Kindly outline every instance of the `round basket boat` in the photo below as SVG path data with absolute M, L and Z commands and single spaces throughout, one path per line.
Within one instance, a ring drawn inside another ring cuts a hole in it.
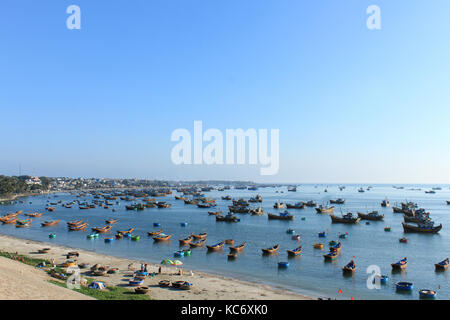
M 432 299 L 436 298 L 437 292 L 432 290 L 424 289 L 423 289 L 419 291 L 419 297 L 422 299 Z
M 183 257 L 184 255 L 184 251 L 177 251 L 174 253 L 174 257 Z
M 380 283 L 381 284 L 386 284 L 388 282 L 389 278 L 388 276 L 384 275 L 379 275 L 374 278 L 373 283 L 376 283 L 377 279 Z
M 141 286 L 144 282 L 144 280 L 138 279 L 135 278 L 135 279 L 129 281 L 129 285 L 132 286 Z
M 144 286 L 140 286 L 140 287 L 135 288 L 135 293 L 140 294 L 145 294 L 149 292 L 149 288 Z
M 162 280 L 157 284 L 161 287 L 169 287 L 171 286 L 171 282 L 168 280 Z
M 104 276 L 108 273 L 107 272 L 106 270 L 97 270 L 93 271 L 93 274 L 96 276 Z
M 396 290 L 399 291 L 412 291 L 414 287 L 413 284 L 414 283 L 406 282 L 397 282 L 396 285 Z

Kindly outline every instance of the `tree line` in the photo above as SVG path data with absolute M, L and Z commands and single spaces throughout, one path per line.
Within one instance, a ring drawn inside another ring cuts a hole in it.
M 50 180 L 45 177 L 39 177 L 41 181 L 41 184 L 26 184 L 26 180 L 30 178 L 29 176 L 15 176 L 7 177 L 9 176 L 0 175 L 0 195 L 5 195 L 29 192 L 37 190 L 48 190 Z

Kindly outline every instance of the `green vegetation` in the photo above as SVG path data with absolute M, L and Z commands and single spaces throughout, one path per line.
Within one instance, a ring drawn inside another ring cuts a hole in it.
M 0 256 L 14 260 L 18 261 L 31 266 L 35 267 L 39 264 L 43 262 L 48 266 L 51 266 L 51 262 L 47 260 L 43 259 L 38 259 L 27 257 L 28 256 L 18 254 L 1 251 L 0 252 Z
M 47 177 L 40 177 L 41 184 L 27 184 L 26 181 L 31 177 L 27 176 L 15 176 L 11 177 L 0 175 L 0 195 L 8 195 L 24 193 L 33 191 L 38 190 L 48 190 L 49 185 L 50 181 Z
M 94 298 L 100 300 L 150 300 L 149 296 L 145 294 L 137 294 L 130 290 L 125 288 L 113 286 L 107 286 L 107 290 L 102 290 L 92 289 L 87 287 L 81 286 L 80 289 L 72 289 L 75 291 Z M 49 280 L 49 282 L 62 287 L 67 288 L 67 283 L 55 280 Z M 86 278 L 88 282 L 88 285 L 94 281 L 96 281 L 90 278 Z

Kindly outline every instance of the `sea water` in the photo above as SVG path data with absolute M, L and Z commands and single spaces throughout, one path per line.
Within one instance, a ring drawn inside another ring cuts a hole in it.
M 403 189 L 397 189 L 390 185 L 373 185 L 369 191 L 366 185 L 345 185 L 345 189 L 340 190 L 338 185 L 308 185 L 299 185 L 296 192 L 288 192 L 286 187 L 266 187 L 253 191 L 237 189 L 206 192 L 207 197 L 216 198 L 218 206 L 210 209 L 202 209 L 174 199 L 175 193 L 157 200 L 172 203 L 170 209 L 148 208 L 143 211 L 126 211 L 125 206 L 131 202 L 121 201 L 108 209 L 100 207 L 88 210 L 80 210 L 76 204 L 70 209 L 58 205 L 52 214 L 44 209 L 49 202 L 81 200 L 92 202 L 93 198 L 89 196 L 78 198 L 68 193 L 22 198 L 24 202 L 0 206 L 0 215 L 22 210 L 26 213 L 43 212 L 44 217 L 34 219 L 31 228 L 17 228 L 13 225 L 0 225 L 0 233 L 27 239 L 54 243 L 116 256 L 157 263 L 166 258 L 173 258 L 174 252 L 180 249 L 178 240 L 192 233 L 208 232 L 207 244 L 215 244 L 226 239 L 235 239 L 235 245 L 246 242 L 245 250 L 233 261 L 227 260 L 227 244 L 222 251 L 208 253 L 206 248 L 193 248 L 191 256 L 181 258 L 185 270 L 198 270 L 287 289 L 316 297 L 328 297 L 340 299 L 418 299 L 418 289 L 438 290 L 438 299 L 450 299 L 448 272 L 435 272 L 434 264 L 450 256 L 450 207 L 445 202 L 450 199 L 450 186 L 444 186 L 434 194 L 424 194 L 434 186 L 414 185 L 403 185 Z M 292 203 L 311 200 L 324 205 L 336 198 L 345 198 L 345 205 L 335 205 L 335 215 L 376 210 L 385 215 L 384 221 L 371 221 L 368 225 L 363 221 L 356 225 L 332 224 L 329 214 L 317 214 L 314 208 L 288 210 L 296 218 L 292 221 L 267 220 L 267 212 L 276 213 L 284 210 L 275 210 L 272 205 L 277 201 Z M 439 234 L 404 234 L 402 224 L 404 215 L 393 213 L 392 206 L 406 201 L 413 201 L 430 212 L 435 224 L 443 223 L 443 227 Z M 221 210 L 225 214 L 232 201 L 221 200 L 221 196 L 229 195 L 234 198 L 250 198 L 259 194 L 264 198 L 262 204 L 252 203 L 252 208 L 261 205 L 265 212 L 261 217 L 248 214 L 237 214 L 241 221 L 237 223 L 216 222 L 214 215 L 208 215 L 208 211 Z M 88 220 L 89 228 L 105 226 L 105 220 L 119 218 L 110 235 L 102 235 L 97 239 L 86 239 L 90 232 L 68 232 L 66 222 L 77 220 Z M 378 289 L 368 289 L 367 280 L 372 274 L 366 272 L 367 267 L 377 265 L 383 274 L 389 276 L 389 282 Z M 141 235 L 140 241 L 132 241 L 126 238 L 106 244 L 104 238 L 109 237 L 117 230 L 126 230 L 135 227 L 132 235 Z M 332 240 L 342 241 L 342 248 L 340 256 L 333 262 L 324 262 L 323 256 L 328 250 L 328 243 Z M 146 233 L 161 229 L 167 234 L 173 234 L 171 242 L 156 243 Z M 414 283 L 414 291 L 409 294 L 397 294 L 394 287 L 397 281 L 408 281 Z M 392 274 L 391 264 L 406 256 L 409 261 L 407 271 Z M 352 276 L 344 276 L 341 268 L 353 259 L 356 263 L 356 273 Z M 277 254 L 263 257 L 261 249 L 279 244 L 280 248 Z M 299 257 L 288 258 L 286 250 L 295 248 L 303 245 L 303 252 Z M 53 227 L 41 227 L 41 221 L 61 219 L 60 223 Z M 301 235 L 301 241 L 291 240 L 292 235 L 285 232 L 290 228 Z M 312 247 L 315 242 L 324 242 L 324 250 L 317 250 Z M 382 208 L 380 204 L 385 197 L 390 201 L 391 207 Z M 289 268 L 277 269 L 280 261 L 289 261 Z M 327 238 L 318 238 L 318 232 L 326 231 Z M 348 233 L 348 239 L 338 239 L 340 233 Z M 407 236 L 409 243 L 400 243 L 398 239 Z M 391 226 L 391 232 L 384 232 L 384 226 Z M 57 235 L 55 239 L 48 239 L 50 232 Z M 153 227 L 154 222 L 160 223 L 162 227 Z M 361 186 L 366 192 L 357 192 Z

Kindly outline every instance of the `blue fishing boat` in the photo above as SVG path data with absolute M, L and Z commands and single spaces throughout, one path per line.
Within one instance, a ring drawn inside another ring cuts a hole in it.
M 285 268 L 289 267 L 289 263 L 287 262 L 278 262 L 278 268 Z
M 113 239 L 115 238 L 106 238 L 104 239 L 105 243 L 109 243 L 115 240 Z
M 432 290 L 424 289 L 423 289 L 419 291 L 419 297 L 422 299 L 432 299 L 436 298 L 437 292 Z
M 318 233 L 318 236 L 323 238 L 326 237 L 326 232 L 320 232 L 322 233 Z
M 184 251 L 181 250 L 179 251 L 174 252 L 174 257 L 183 257 L 184 255 Z
M 379 275 L 374 278 L 373 282 L 376 283 L 377 279 L 378 280 L 380 284 L 386 284 L 388 281 L 389 277 L 385 275 Z
M 153 226 L 155 227 L 159 227 L 162 225 L 159 223 L 153 223 Z
M 344 234 L 339 234 L 339 238 L 344 239 L 348 238 L 348 234 L 346 233 Z
M 396 285 L 396 290 L 399 291 L 412 291 L 414 287 L 413 284 L 414 283 L 406 282 L 397 282 Z
M 130 280 L 129 283 L 130 286 L 139 286 L 143 284 L 144 282 L 144 280 L 140 280 L 134 279 L 135 280 Z
M 181 227 L 185 227 L 189 224 L 187 222 L 184 222 L 180 223 Z
M 289 234 L 294 234 L 295 232 L 295 230 L 291 229 L 289 229 L 285 232 Z

